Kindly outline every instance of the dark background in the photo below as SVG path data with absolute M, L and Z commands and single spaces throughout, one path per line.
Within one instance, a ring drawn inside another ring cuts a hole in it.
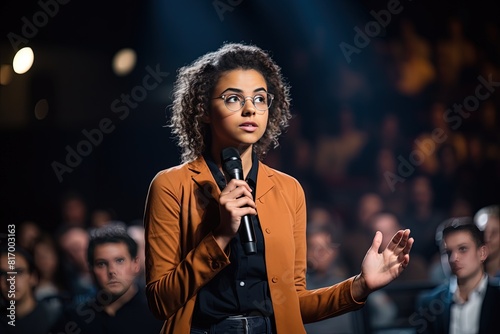
M 0 87 L 0 222 L 16 223 L 32 219 L 50 229 L 60 223 L 60 198 L 68 191 L 77 191 L 85 197 L 90 209 L 113 208 L 119 219 L 128 222 L 142 217 L 145 199 L 150 180 L 160 170 L 179 163 L 179 152 L 166 126 L 171 89 L 177 69 L 205 53 L 217 49 L 224 41 L 253 43 L 269 51 L 280 66 L 292 87 L 293 111 L 302 121 L 301 135 L 313 142 L 317 131 L 335 131 L 336 114 L 342 101 L 335 93 L 344 84 L 338 81 L 339 65 L 364 74 L 370 94 L 350 98 L 360 125 L 365 129 L 378 122 L 385 109 L 396 110 L 401 119 L 402 131 L 411 136 L 423 130 L 415 121 L 421 106 L 428 103 L 429 91 L 414 100 L 403 99 L 393 91 L 374 42 L 352 56 L 352 62 L 348 65 L 338 45 L 343 41 L 353 45 L 354 26 L 362 27 L 371 20 L 370 11 L 385 9 L 389 1 L 266 1 L 262 0 L 222 1 L 232 8 L 219 17 L 213 1 L 112 1 L 94 2 L 73 0 L 59 6 L 58 10 L 27 44 L 35 51 L 35 62 L 30 71 L 22 75 L 15 75 L 9 85 Z M 484 26 L 499 21 L 494 1 L 415 1 L 400 1 L 404 11 L 393 17 L 386 30 L 372 40 L 382 42 L 398 37 L 400 19 L 411 19 L 419 34 L 432 43 L 447 36 L 447 19 L 455 15 L 463 22 L 465 35 L 478 46 L 485 45 Z M 32 22 L 33 15 L 42 10 L 40 3 L 33 1 L 6 0 L 0 4 L 0 64 L 10 64 L 16 51 L 7 38 L 9 33 L 22 34 L 23 16 Z M 94 129 L 104 117 L 110 118 L 116 127 L 71 173 L 65 173 L 60 183 L 51 165 L 55 161 L 64 163 L 67 145 L 74 148 L 84 137 L 81 131 Z M 148 65 L 171 74 L 121 121 L 111 110 L 111 102 L 141 84 Z M 126 77 L 118 77 L 112 72 L 111 63 L 113 55 L 125 46 L 135 49 L 138 56 L 136 68 Z M 49 106 L 47 117 L 38 121 L 34 112 L 35 105 L 42 98 L 47 99 Z M 499 200 L 497 196 L 488 198 L 477 206 Z

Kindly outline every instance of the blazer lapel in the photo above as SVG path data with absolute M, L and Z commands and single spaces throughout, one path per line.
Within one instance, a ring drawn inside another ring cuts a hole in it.
M 214 200 L 219 197 L 221 192 L 216 183 L 211 172 L 202 156 L 201 157 L 189 163 L 188 164 L 188 168 L 192 173 L 191 177 L 194 182 L 202 192 L 202 193 L 206 198 L 206 200 Z
M 445 309 L 443 314 L 443 318 L 444 318 L 442 322 L 444 328 L 443 332 L 444 334 L 448 334 L 450 329 L 451 309 L 451 308 L 453 301 L 453 295 L 450 291 L 448 287 L 445 292 Z
M 269 193 L 269 192 L 275 185 L 272 179 L 274 172 L 269 168 L 259 161 L 259 166 L 257 178 L 256 195 L 256 200 L 263 202 L 265 201 L 265 195 Z
M 196 228 L 195 238 L 198 242 L 200 240 L 216 227 L 219 223 L 219 209 L 218 200 L 221 191 L 214 179 L 212 174 L 203 157 L 201 157 L 189 163 L 188 164 L 188 169 L 192 172 L 191 178 L 193 182 L 192 189 L 196 203 L 196 211 L 200 216 L 194 220 L 201 222 Z
M 491 299 L 495 298 L 494 297 L 493 292 L 494 292 L 492 287 L 488 284 L 486 289 L 485 294 L 482 305 L 480 314 L 479 329 L 479 333 L 486 333 L 489 328 L 492 320 L 491 317 L 491 310 L 493 306 L 495 301 Z

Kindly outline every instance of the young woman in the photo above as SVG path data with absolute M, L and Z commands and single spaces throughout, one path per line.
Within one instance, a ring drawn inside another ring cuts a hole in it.
M 286 127 L 291 116 L 289 90 L 278 67 L 266 52 L 255 46 L 240 44 L 225 44 L 219 50 L 204 55 L 190 65 L 180 69 L 174 88 L 171 126 L 181 148 L 183 164 L 160 172 L 153 179 L 148 194 L 145 213 L 147 292 L 150 308 L 157 317 L 166 320 L 162 333 L 305 333 L 303 323 L 317 321 L 360 308 L 369 293 L 386 285 L 400 274 L 409 263 L 409 252 L 413 242 L 408 230 L 398 232 L 384 252 L 378 252 L 383 235 L 377 233 L 362 265 L 360 274 L 336 285 L 310 291 L 306 290 L 306 204 L 303 190 L 295 179 L 267 166 L 260 161 L 270 147 L 277 144 L 278 137 Z M 228 147 L 236 147 L 241 157 L 244 180 L 233 179 L 227 182 L 222 171 L 221 151 Z M 255 231 L 257 254 L 245 255 L 238 232 L 241 220 L 246 215 L 250 216 Z

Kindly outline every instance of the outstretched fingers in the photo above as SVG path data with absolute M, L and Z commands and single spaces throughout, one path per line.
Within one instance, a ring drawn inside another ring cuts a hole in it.
M 410 232 L 409 228 L 405 230 L 399 230 L 393 237 L 389 243 L 387 247 L 388 250 L 397 254 L 401 253 L 407 246 Z
M 409 254 L 411 249 L 414 242 L 414 240 L 413 238 L 409 238 L 404 248 L 401 253 L 398 254 L 398 261 L 400 264 L 400 268 L 404 270 L 408 265 L 410 260 L 410 256 Z

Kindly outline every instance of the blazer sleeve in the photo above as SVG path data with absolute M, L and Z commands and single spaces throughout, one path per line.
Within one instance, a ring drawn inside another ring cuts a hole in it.
M 185 242 L 191 237 L 185 235 L 188 229 L 182 228 L 183 224 L 190 224 L 192 207 L 183 207 L 183 196 L 188 196 L 181 181 L 182 175 L 173 174 L 164 171 L 157 174 L 151 183 L 147 197 L 144 217 L 146 249 L 146 293 L 150 310 L 159 319 L 166 320 L 176 313 L 189 300 L 194 297 L 199 289 L 225 267 L 229 264 L 229 258 L 219 246 L 210 232 L 200 242 L 191 249 L 186 250 Z

